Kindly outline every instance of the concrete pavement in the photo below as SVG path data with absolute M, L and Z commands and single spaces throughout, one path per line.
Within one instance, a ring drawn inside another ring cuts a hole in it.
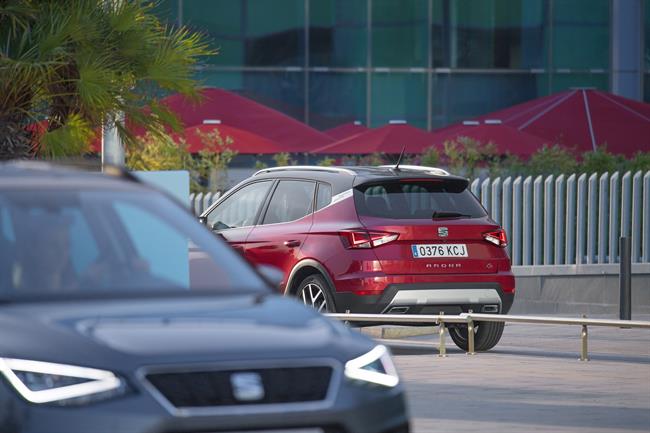
M 407 388 L 415 433 L 442 432 L 650 432 L 650 330 L 589 327 L 590 362 L 578 362 L 580 347 L 579 326 L 507 324 L 501 343 L 490 352 L 469 356 L 458 350 L 448 337 L 448 358 L 437 358 L 437 335 L 421 336 L 403 340 L 383 340 L 392 347 L 401 377 Z

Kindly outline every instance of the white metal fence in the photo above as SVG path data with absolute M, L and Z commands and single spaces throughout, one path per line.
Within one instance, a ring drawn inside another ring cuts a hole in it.
M 526 265 L 602 264 L 619 262 L 618 240 L 620 236 L 632 236 L 632 262 L 650 262 L 650 172 L 637 172 L 615 173 L 526 177 L 516 177 L 475 179 L 471 183 L 471 189 L 496 221 L 506 230 L 509 241 L 508 249 L 514 266 Z M 190 207 L 197 216 L 219 198 L 221 192 L 190 194 Z
M 546 265 L 619 263 L 618 240 L 620 236 L 632 236 L 632 262 L 650 262 L 650 172 L 639 172 L 569 175 L 483 179 L 476 179 L 471 182 L 471 189 L 490 213 L 506 230 L 509 241 L 509 250 L 513 265 Z

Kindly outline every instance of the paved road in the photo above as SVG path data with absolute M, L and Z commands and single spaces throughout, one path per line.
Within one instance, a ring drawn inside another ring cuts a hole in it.
M 407 388 L 415 433 L 448 432 L 650 432 L 650 330 L 607 328 L 589 328 L 590 362 L 578 362 L 580 344 L 579 327 L 513 324 L 507 326 L 500 344 L 490 352 L 469 356 L 459 351 L 448 338 L 448 358 L 437 358 L 437 345 L 429 345 L 434 336 L 410 338 L 408 348 L 395 341 L 390 341 L 401 376 Z M 428 346 L 412 349 L 411 345 Z

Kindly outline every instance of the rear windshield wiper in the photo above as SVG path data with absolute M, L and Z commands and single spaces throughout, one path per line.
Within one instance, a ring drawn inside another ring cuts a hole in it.
M 471 215 L 459 213 L 460 212 L 444 211 L 434 211 L 431 218 L 433 219 L 444 218 L 452 218 L 467 217 L 471 217 Z

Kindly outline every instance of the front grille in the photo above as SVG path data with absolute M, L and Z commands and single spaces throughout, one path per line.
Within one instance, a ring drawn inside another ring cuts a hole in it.
M 178 408 L 193 408 L 223 406 L 235 406 L 255 404 L 267 404 L 313 402 L 324 400 L 327 395 L 332 375 L 332 368 L 327 366 L 314 366 L 310 367 L 267 368 L 259 369 L 206 371 L 153 373 L 146 374 L 146 379 L 174 406 Z M 263 397 L 252 401 L 248 400 L 244 401 L 236 399 L 231 380 L 231 376 L 237 373 L 255 373 L 259 375 L 264 391 Z

